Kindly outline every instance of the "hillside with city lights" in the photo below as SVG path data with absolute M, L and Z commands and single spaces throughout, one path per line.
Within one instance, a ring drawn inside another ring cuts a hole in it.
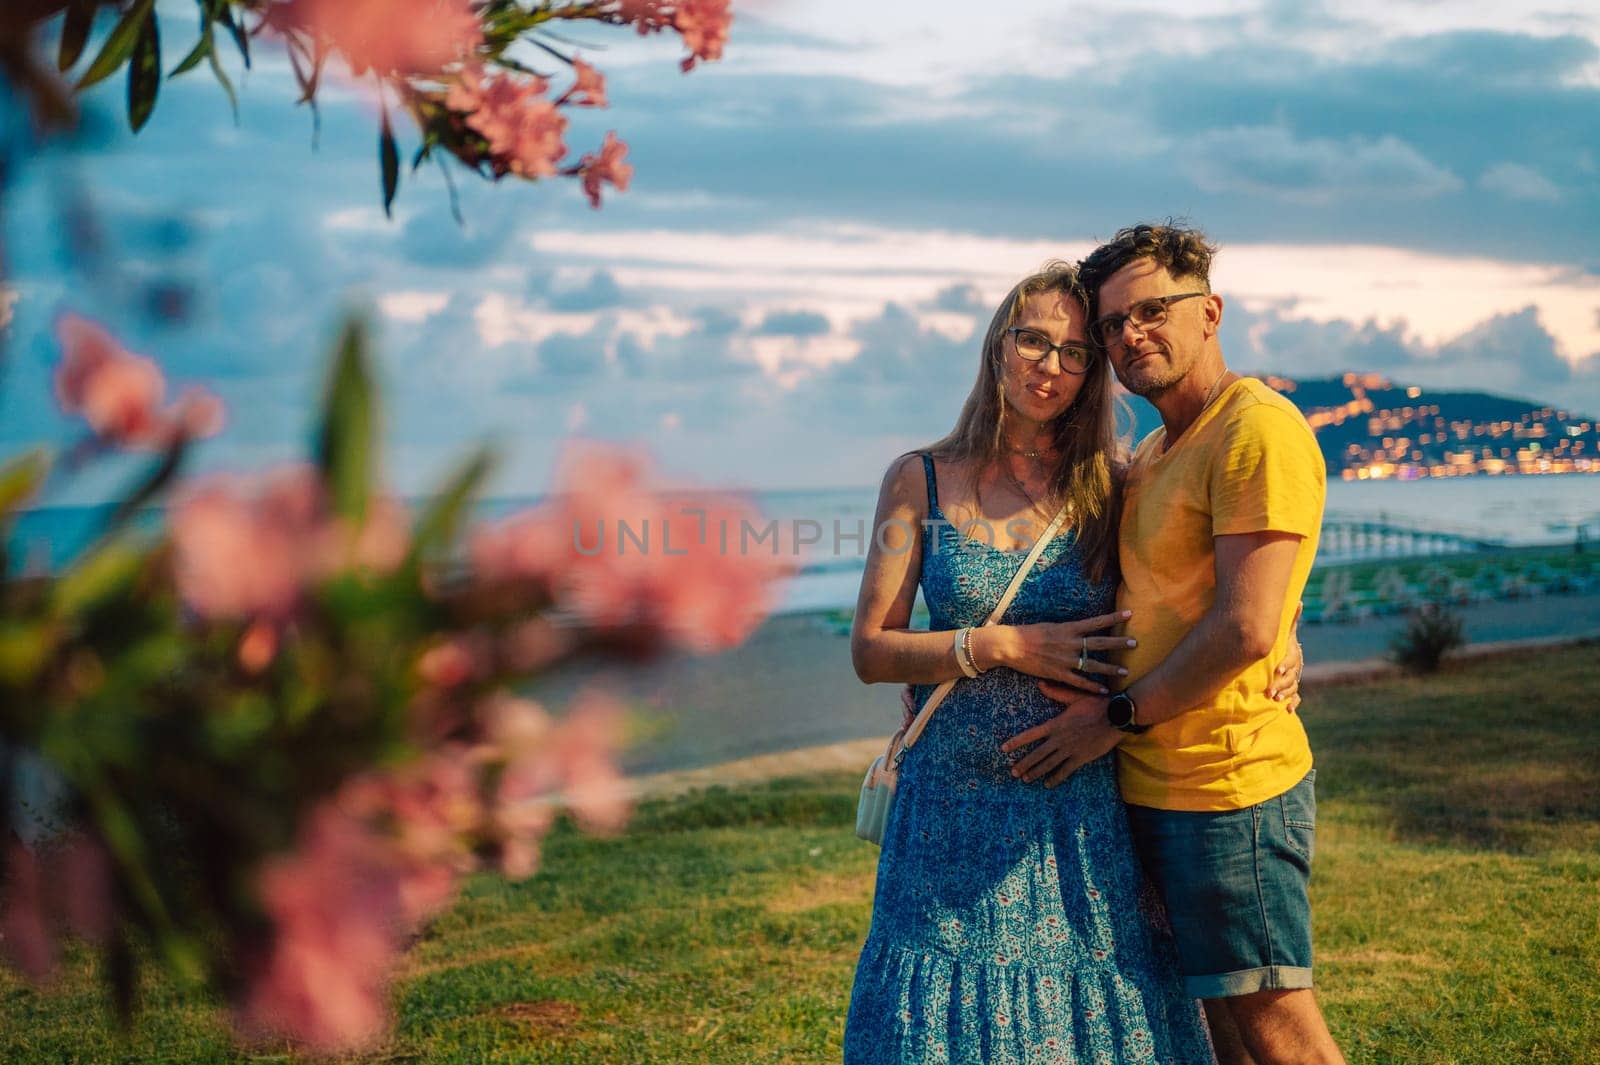
M 1301 380 L 1263 373 L 1260 378 L 1299 406 L 1315 431 L 1331 476 L 1349 480 L 1409 480 L 1477 475 L 1531 475 L 1600 474 L 1600 418 L 1533 401 L 1475 392 L 1438 390 L 1397 383 L 1379 374 L 1348 372 L 1338 377 Z M 1160 424 L 1152 408 L 1137 404 L 1137 437 Z

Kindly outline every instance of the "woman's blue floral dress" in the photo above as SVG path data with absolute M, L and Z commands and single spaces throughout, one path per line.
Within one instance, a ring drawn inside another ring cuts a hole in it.
M 871 927 L 857 969 L 844 1039 L 845 1064 L 1062 1065 L 1142 1063 L 1209 1065 L 1214 1059 L 1197 1002 L 1184 994 L 1166 924 L 1133 850 L 1111 755 L 1088 765 L 1055 790 L 1013 779 L 1000 743 L 1059 712 L 1029 676 L 999 667 L 955 686 L 903 763 L 880 857 Z M 983 623 L 1026 555 L 970 541 L 946 522 L 924 531 L 920 583 L 936 631 Z M 1115 580 L 1090 581 L 1070 533 L 1049 543 L 1002 620 L 1007 623 L 1056 622 L 1114 610 Z M 932 522 L 942 522 L 931 461 L 925 455 Z M 917 689 L 919 708 L 933 688 Z

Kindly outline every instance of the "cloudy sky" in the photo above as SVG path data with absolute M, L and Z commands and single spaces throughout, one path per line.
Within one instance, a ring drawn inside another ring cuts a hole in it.
M 581 28 L 572 34 L 610 78 L 611 109 L 574 115 L 573 151 L 589 150 L 612 128 L 631 145 L 635 185 L 593 212 L 573 182 L 490 185 L 458 172 L 464 226 L 456 224 L 437 168 L 403 185 L 392 222 L 380 210 L 373 110 L 355 91 L 330 92 L 317 140 L 282 60 L 266 53 L 242 81 L 239 123 L 203 69 L 166 85 L 151 124 L 136 138 L 122 124 L 120 80 L 93 93 L 81 142 L 27 159 L 7 192 L 6 243 L 17 301 L 0 389 L 0 450 L 70 433 L 48 404 L 52 317 L 66 307 L 99 316 L 179 380 L 205 380 L 229 402 L 232 424 L 202 457 L 208 467 L 252 468 L 300 453 L 328 342 L 342 312 L 363 309 L 376 323 L 388 408 L 391 479 L 417 492 L 475 440 L 494 438 L 506 456 L 498 491 L 538 491 L 563 440 L 574 435 L 645 441 L 675 474 L 765 488 L 873 484 L 891 456 L 946 429 L 975 374 L 975 333 L 1012 280 L 1051 256 L 1077 257 L 1125 223 L 1188 215 L 1224 245 L 1212 282 L 1226 300 L 1224 347 L 1235 368 L 1310 377 L 1356 368 L 1423 385 L 1479 388 L 1600 414 L 1600 22 L 1590 3 L 1343 2 L 1129 4 L 1017 0 L 988 7 L 895 0 L 738 0 L 727 60 L 680 75 L 676 41 Z M 187 49 L 192 2 L 162 0 L 171 63 Z M 164 322 L 150 307 L 162 293 L 187 305 L 186 322 Z M 66 496 L 95 496 L 115 480 L 83 479 Z

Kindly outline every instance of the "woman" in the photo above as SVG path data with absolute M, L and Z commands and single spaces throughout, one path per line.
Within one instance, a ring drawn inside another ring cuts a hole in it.
M 1070 265 L 1055 261 L 1018 284 L 999 305 L 985 338 L 978 378 L 953 431 L 922 454 L 902 456 L 885 477 L 852 633 L 852 658 L 863 682 L 912 682 L 919 709 L 937 683 L 964 675 L 950 630 L 983 625 L 1035 538 L 1065 502 L 1072 518 L 1046 548 L 998 625 L 973 628 L 963 644 L 980 676 L 959 680 L 901 766 L 897 794 L 883 841 L 872 924 L 857 970 L 845 1035 L 846 1065 L 878 1063 L 1141 1062 L 1187 1065 L 1214 1060 L 1197 1003 L 1183 994 L 1170 942 L 1132 850 L 1111 756 L 1090 764 L 1053 790 L 1012 778 L 1002 742 L 1060 711 L 1036 686 L 1043 677 L 1102 691 L 1098 678 L 1118 670 L 1079 654 L 1129 646 L 1129 639 L 1096 634 L 1125 619 L 1113 610 L 1116 584 L 1115 430 L 1110 368 L 1087 341 L 1085 299 Z M 908 628 L 919 583 L 932 616 L 930 633 Z

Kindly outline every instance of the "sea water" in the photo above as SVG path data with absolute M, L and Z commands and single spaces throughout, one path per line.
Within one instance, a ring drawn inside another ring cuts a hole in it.
M 1600 544 L 1600 475 L 1528 476 L 1518 475 L 1401 481 L 1330 482 L 1325 515 L 1327 528 L 1365 524 L 1456 537 L 1457 548 L 1479 542 L 1518 546 L 1572 542 L 1580 537 Z M 785 583 L 778 608 L 782 612 L 846 609 L 854 605 L 871 532 L 877 491 L 869 486 L 843 488 L 757 492 L 752 499 L 768 521 L 778 521 L 780 553 L 796 562 L 799 572 Z M 34 572 L 61 567 L 93 540 L 113 510 L 109 506 L 40 508 L 21 513 L 10 540 L 14 571 L 19 565 Z M 537 502 L 532 499 L 497 499 L 480 506 L 480 518 L 498 517 Z M 1336 563 L 1361 556 L 1327 536 L 1318 564 Z M 749 550 L 771 551 L 774 542 L 751 539 Z M 160 513 L 146 512 L 140 524 L 154 526 Z M 796 552 L 795 540 L 813 540 Z

